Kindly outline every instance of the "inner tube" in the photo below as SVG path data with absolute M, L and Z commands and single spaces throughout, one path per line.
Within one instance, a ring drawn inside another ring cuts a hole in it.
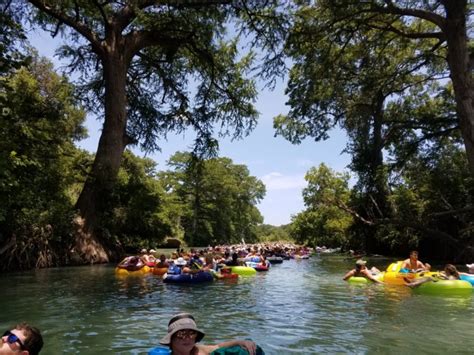
M 152 349 L 148 351 L 148 355 L 170 355 L 171 353 L 170 349 L 167 347 L 158 346 L 158 347 Z
M 348 280 L 347 278 L 347 282 L 357 284 L 366 284 L 370 282 L 367 278 L 358 276 L 351 276 Z
M 372 283 L 374 282 L 365 277 L 361 276 L 353 276 L 346 280 L 350 283 L 363 284 Z M 376 275 L 373 275 L 374 278 L 380 281 L 384 281 L 384 278 L 385 272 L 381 272 Z
M 177 284 L 186 283 L 190 284 L 210 282 L 214 281 L 213 275 L 209 272 L 204 271 L 193 274 L 189 273 L 179 274 L 178 275 L 166 274 L 163 279 L 163 282 L 168 283 L 173 283 Z
M 246 262 L 246 266 L 254 268 L 255 270 L 259 272 L 264 271 L 268 271 L 269 269 L 269 265 L 265 266 L 255 262 Z
M 246 349 L 242 347 L 237 345 L 238 346 L 222 347 L 217 349 L 210 353 L 210 355 L 247 355 L 249 354 L 247 350 Z M 255 355 L 265 355 L 265 354 L 261 347 L 257 345 Z
M 472 295 L 473 287 L 470 282 L 462 280 L 440 280 L 436 282 L 431 281 L 424 283 L 417 287 L 413 288 L 416 293 L 434 295 Z
M 388 284 L 395 285 L 405 285 L 405 281 L 404 278 L 413 279 L 430 276 L 435 276 L 439 274 L 438 272 L 429 272 L 425 271 L 417 273 L 405 273 L 397 271 L 391 272 L 393 271 L 386 271 L 384 277 L 383 281 Z M 387 270 L 391 270 L 390 266 Z
M 245 266 L 233 266 L 231 267 L 232 273 L 234 273 L 243 276 L 251 276 L 256 275 L 256 271 L 254 268 Z
M 162 267 L 160 268 L 157 267 L 153 268 L 153 274 L 158 275 L 163 275 L 167 272 L 168 268 L 169 267 Z
M 283 262 L 283 258 L 278 256 L 270 256 L 266 258 L 270 263 L 274 264 L 278 263 L 282 263 Z
M 236 279 L 240 276 L 238 274 L 234 273 L 221 273 L 220 277 L 218 278 L 221 279 Z
M 472 286 L 473 285 L 474 287 L 474 274 L 472 275 L 460 275 L 460 279 L 466 281 L 470 282 Z
M 116 275 L 126 276 L 127 275 L 137 275 L 135 276 L 143 275 L 147 273 L 151 270 L 148 266 L 144 265 L 144 266 L 137 270 L 129 270 L 126 268 L 120 267 L 116 267 L 115 270 Z

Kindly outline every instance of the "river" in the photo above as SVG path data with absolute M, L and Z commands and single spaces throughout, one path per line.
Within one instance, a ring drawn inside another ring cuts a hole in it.
M 319 353 L 382 354 L 420 353 L 443 354 L 473 353 L 474 345 L 474 295 L 461 297 L 444 297 L 413 294 L 407 287 L 381 285 L 352 285 L 342 281 L 343 274 L 352 267 L 353 262 L 341 256 L 316 255 L 307 260 L 291 260 L 272 267 L 269 272 L 235 280 L 218 281 L 210 284 L 189 286 L 163 284 L 161 278 L 152 274 L 141 277 L 116 278 L 113 266 L 102 265 L 96 266 L 56 268 L 4 274 L 0 275 L 2 286 L 0 292 L 0 324 L 4 330 L 17 322 L 25 320 L 41 329 L 46 343 L 41 354 L 146 354 L 148 350 L 158 345 L 159 339 L 166 333 L 167 323 L 171 316 L 180 312 L 190 312 L 195 316 L 199 328 L 206 332 L 203 343 L 211 343 L 238 338 L 250 338 L 262 347 L 266 354 L 315 354 Z M 369 260 L 369 264 L 388 265 L 390 260 Z

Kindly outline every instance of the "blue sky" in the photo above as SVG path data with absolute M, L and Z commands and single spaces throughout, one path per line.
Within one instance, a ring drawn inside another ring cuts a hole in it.
M 317 166 L 323 162 L 334 170 L 341 172 L 346 168 L 350 160 L 349 156 L 341 153 L 346 144 L 347 138 L 344 132 L 338 129 L 332 131 L 328 140 L 323 142 L 315 142 L 309 138 L 298 145 L 292 145 L 281 137 L 274 137 L 273 119 L 276 115 L 287 113 L 289 109 L 285 104 L 287 100 L 284 94 L 286 82 L 280 81 L 272 92 L 262 87 L 255 106 L 260 113 L 259 123 L 250 135 L 241 140 L 232 142 L 228 139 L 220 140 L 220 156 L 231 158 L 234 163 L 247 165 L 251 175 L 261 179 L 266 186 L 267 194 L 258 206 L 266 224 L 279 225 L 286 224 L 291 221 L 291 216 L 303 210 L 302 190 L 305 186 L 304 174 L 312 167 Z M 157 162 L 159 171 L 166 169 L 166 160 L 177 151 L 188 151 L 195 137 L 194 132 L 190 131 L 180 135 L 169 135 L 167 141 L 161 143 L 162 151 L 147 156 Z M 48 34 L 36 32 L 30 34 L 29 38 L 32 45 L 38 50 L 40 54 L 50 58 L 58 68 L 60 64 L 54 56 L 54 50 L 60 42 L 52 39 Z M 79 142 L 79 146 L 92 152 L 96 151 L 101 128 L 101 123 L 92 117 L 88 117 L 86 124 L 89 131 L 89 138 Z M 133 152 L 140 154 L 137 150 Z

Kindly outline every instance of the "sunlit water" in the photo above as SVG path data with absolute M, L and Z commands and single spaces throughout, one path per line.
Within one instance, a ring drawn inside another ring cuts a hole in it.
M 5 329 L 19 321 L 25 320 L 39 327 L 43 332 L 45 343 L 43 354 L 144 354 L 158 344 L 159 338 L 165 334 L 169 317 L 180 312 L 191 312 L 206 335 L 203 342 L 212 343 L 238 338 L 251 338 L 263 348 L 266 354 L 366 353 L 379 354 L 410 354 L 414 353 L 445 354 L 474 353 L 474 296 L 454 298 L 416 295 L 404 287 L 377 285 L 351 285 L 341 280 L 342 276 L 354 263 L 340 256 L 314 256 L 308 260 L 292 260 L 273 266 L 269 272 L 250 277 L 191 286 L 163 284 L 161 278 L 152 274 L 142 277 L 116 278 L 113 266 L 99 266 L 49 269 L 0 275 L 2 286 L 0 292 L 0 326 Z

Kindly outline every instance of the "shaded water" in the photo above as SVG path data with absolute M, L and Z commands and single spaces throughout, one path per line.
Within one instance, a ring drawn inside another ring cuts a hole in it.
M 1 275 L 0 306 L 0 331 L 19 321 L 25 320 L 41 328 L 46 343 L 42 354 L 143 354 L 158 344 L 159 338 L 166 333 L 167 322 L 172 315 L 184 311 L 193 313 L 200 328 L 206 332 L 205 344 L 238 338 L 252 338 L 269 354 L 372 353 L 396 354 L 405 353 L 453 354 L 471 353 L 474 346 L 473 318 L 474 314 L 474 296 L 456 298 L 416 295 L 404 287 L 377 285 L 351 285 L 342 281 L 342 274 L 352 266 L 352 262 L 339 256 L 313 256 L 310 260 L 287 261 L 253 277 L 215 282 L 211 284 L 188 286 L 163 284 L 159 276 L 116 278 L 113 266 L 99 266 L 49 269 Z

